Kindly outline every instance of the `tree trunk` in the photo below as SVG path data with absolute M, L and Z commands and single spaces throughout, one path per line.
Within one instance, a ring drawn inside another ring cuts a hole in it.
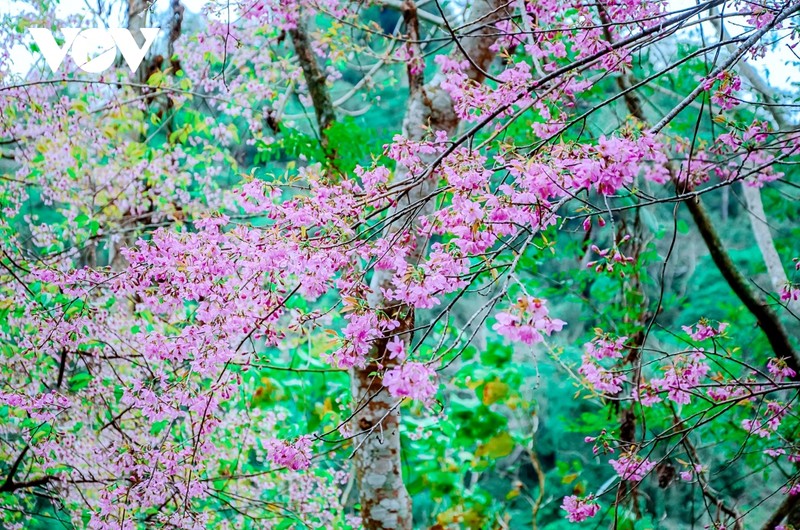
M 376 375 L 377 365 L 373 364 L 353 371 L 352 392 L 357 405 L 363 407 L 354 418 L 355 428 L 359 434 L 354 441 L 356 446 L 355 463 L 356 479 L 360 494 L 362 521 L 365 529 L 412 529 L 411 501 L 402 479 L 399 404 L 383 390 L 380 376 Z M 456 133 L 459 121 L 449 96 L 441 86 L 444 76 L 440 73 L 425 85 L 421 74 L 412 65 L 409 69 L 409 95 L 403 127 L 403 136 L 412 140 L 423 140 L 430 132 L 445 131 L 450 136 Z M 475 81 L 482 82 L 486 71 L 495 56 L 489 48 L 495 40 L 493 24 L 502 14 L 504 3 L 500 0 L 476 0 L 467 16 L 468 22 L 480 20 L 483 29 L 474 32 L 456 47 L 454 54 L 457 60 L 469 59 L 470 67 L 467 73 Z M 408 256 L 409 262 L 416 262 L 424 253 L 425 240 L 418 235 L 417 218 L 433 211 L 434 203 L 430 200 L 421 205 L 422 200 L 434 190 L 437 178 L 429 175 L 397 199 L 396 207 L 389 210 L 388 216 L 393 219 L 384 232 L 384 237 L 390 238 L 404 227 L 411 227 L 417 250 Z M 400 336 L 409 344 L 415 322 L 413 310 L 400 302 L 384 299 L 381 287 L 387 285 L 392 275 L 391 271 L 375 270 L 372 278 L 370 304 L 372 308 L 384 310 L 401 322 Z M 412 0 L 405 0 L 402 5 L 409 39 L 413 43 L 419 40 L 419 26 L 416 7 Z M 384 356 L 386 341 L 379 341 L 370 356 L 388 368 L 395 363 Z M 398 166 L 394 177 L 398 183 L 412 178 L 407 168 Z M 418 44 L 412 55 L 420 57 Z M 411 205 L 417 206 L 404 212 Z

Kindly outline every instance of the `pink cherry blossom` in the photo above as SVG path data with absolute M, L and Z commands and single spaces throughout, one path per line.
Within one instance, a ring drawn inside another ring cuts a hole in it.
M 598 361 L 607 358 L 618 359 L 623 356 L 624 345 L 628 338 L 625 336 L 614 338 L 605 335 L 599 334 L 597 338 L 583 345 L 586 353 Z
M 666 370 L 663 378 L 655 378 L 650 380 L 650 386 L 655 390 L 667 392 L 667 398 L 678 404 L 685 405 L 689 403 L 692 390 L 700 385 L 710 368 L 705 361 L 706 356 L 699 350 L 687 355 L 683 355 L 676 357 L 672 364 Z
M 513 341 L 517 341 L 530 345 L 542 342 L 545 335 L 549 336 L 555 331 L 560 331 L 566 323 L 558 319 L 553 319 L 549 316 L 545 300 L 531 297 L 520 297 L 515 305 L 511 310 L 498 313 L 495 317 L 497 321 L 492 328 L 497 332 Z
M 769 372 L 777 381 L 781 381 L 785 379 L 789 379 L 793 378 L 797 375 L 795 371 L 787 365 L 785 358 L 774 358 L 769 360 L 767 367 Z
M 393 339 L 387 343 L 386 349 L 389 353 L 389 360 L 397 359 L 401 361 L 405 360 L 406 356 L 405 347 L 405 343 L 400 337 L 396 336 L 392 338 Z
M 713 327 L 709 321 L 702 318 L 696 325 L 696 330 L 693 330 L 692 326 L 682 326 L 682 328 L 693 340 L 700 341 L 710 338 L 722 335 L 728 326 L 728 323 L 718 323 L 717 328 Z
M 613 467 L 622 480 L 627 480 L 635 482 L 640 481 L 655 468 L 656 463 L 638 456 L 629 454 L 627 455 L 622 455 L 616 460 L 609 460 L 609 464 Z
M 619 370 L 613 370 L 607 369 L 600 365 L 594 358 L 589 355 L 584 355 L 582 364 L 578 371 L 597 392 L 615 395 L 622 391 L 622 384 L 628 381 L 627 375 L 623 372 Z
M 383 378 L 383 384 L 394 398 L 402 398 L 407 397 L 427 403 L 437 393 L 436 382 L 437 378 L 435 370 L 431 367 L 423 363 L 409 361 L 387 370 Z
M 309 468 L 311 455 L 310 450 L 312 440 L 310 436 L 302 436 L 292 443 L 281 440 L 273 439 L 266 442 L 266 446 L 269 460 L 279 466 L 286 467 L 295 471 Z
M 775 401 L 769 401 L 764 411 L 758 417 L 745 419 L 741 422 L 741 426 L 750 433 L 756 435 L 761 438 L 769 438 L 773 433 L 777 432 L 783 419 L 788 413 L 790 408 L 790 404 L 785 404 Z
M 599 504 L 595 500 L 593 495 L 582 498 L 573 495 L 564 497 L 561 508 L 567 512 L 567 520 L 570 522 L 581 522 L 596 515 L 600 508 Z

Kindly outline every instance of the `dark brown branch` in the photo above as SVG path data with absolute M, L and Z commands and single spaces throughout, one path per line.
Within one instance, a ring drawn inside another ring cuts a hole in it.
M 0 486 L 0 492 L 2 489 L 7 484 L 13 482 L 13 477 L 16 473 L 22 461 L 30 448 L 27 444 L 22 450 L 15 460 L 12 464 L 9 470 L 8 475 L 3 485 L 4 486 Z
M 312 101 L 320 133 L 320 140 L 323 148 L 327 150 L 327 139 L 326 132 L 335 120 L 335 115 L 332 102 L 326 86 L 326 77 L 319 65 L 311 44 L 304 21 L 302 20 L 297 22 L 297 27 L 289 31 L 293 42 L 295 51 L 301 66 Z
M 174 54 L 174 45 L 181 35 L 185 9 L 180 0 L 170 0 L 170 8 L 172 15 L 169 26 L 168 45 L 167 53 L 171 61 Z M 179 68 L 179 64 L 178 61 L 173 61 L 173 67 L 176 72 Z
M 60 354 L 60 358 L 56 385 L 56 389 L 60 389 L 62 384 L 68 357 L 68 353 L 66 348 L 62 348 Z
M 760 327 L 766 336 L 775 354 L 779 357 L 785 357 L 789 366 L 800 375 L 800 358 L 792 346 L 788 335 L 778 316 L 773 309 L 754 292 L 729 255 L 699 197 L 694 199 L 686 201 L 687 206 L 715 264 L 728 284 L 743 304 L 756 318 Z
M 32 480 L 21 482 L 17 482 L 7 479 L 0 487 L 0 492 L 8 493 L 23 489 L 27 489 L 42 486 L 51 481 L 55 477 L 49 476 L 43 476 Z
M 21 489 L 31 488 L 44 485 L 55 477 L 50 476 L 45 476 L 31 480 L 22 482 L 15 482 L 13 479 L 22 463 L 22 462 L 30 447 L 26 445 L 12 464 L 5 480 L 0 486 L 0 492 L 9 493 Z
M 760 299 L 734 264 L 701 201 L 699 195 L 685 202 L 693 218 L 714 262 L 724 278 L 738 298 L 757 319 L 773 350 L 778 357 L 786 357 L 790 367 L 800 374 L 800 358 L 792 346 L 788 335 L 777 314 L 764 300 Z M 632 85 L 629 75 L 624 73 L 617 78 L 618 85 L 625 93 L 625 101 L 630 113 L 643 123 L 647 123 L 640 101 L 633 91 L 629 90 Z M 746 50 L 743 45 L 730 57 L 738 59 Z M 795 2 L 792 8 L 786 10 L 784 17 L 800 8 L 800 3 Z M 600 8 L 601 19 L 607 23 L 607 16 Z M 758 40 L 751 38 L 745 43 L 755 44 Z M 735 61 L 730 59 L 724 63 L 730 67 Z M 610 32 L 606 28 L 606 37 L 610 39 Z M 674 171 L 670 168 L 674 182 L 675 180 Z
M 800 519 L 800 500 L 797 496 L 787 495 L 783 502 L 778 508 L 762 526 L 760 530 L 774 530 L 785 518 L 790 517 L 789 524 L 795 524 L 796 522 L 795 518 Z

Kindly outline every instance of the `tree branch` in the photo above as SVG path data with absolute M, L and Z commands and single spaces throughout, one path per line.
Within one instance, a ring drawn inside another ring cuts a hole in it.
M 774 18 L 771 22 L 754 33 L 741 44 L 736 49 L 727 59 L 710 73 L 707 77 L 712 79 L 718 74 L 729 69 L 735 65 L 744 54 L 748 51 L 767 33 L 784 20 L 799 10 L 800 10 L 800 0 L 794 0 L 783 8 L 780 14 Z M 696 88 L 671 110 L 655 125 L 649 130 L 653 133 L 659 132 L 671 122 L 681 111 L 687 107 L 705 91 L 703 83 L 699 83 Z
M 787 517 L 800 517 L 800 502 L 796 496 L 788 495 L 787 496 L 778 508 L 762 526 L 760 530 L 773 530 Z
M 756 293 L 751 289 L 747 281 L 731 259 L 699 197 L 685 202 L 705 243 L 714 262 L 733 291 L 744 305 L 756 318 L 760 327 L 765 334 L 775 354 L 780 357 L 786 357 L 788 365 L 800 375 L 800 358 L 792 346 L 789 337 L 778 316 L 766 302 L 760 299 Z
M 747 208 L 754 236 L 765 263 L 773 290 L 779 292 L 789 280 L 774 243 L 765 212 L 760 189 L 755 187 L 743 185 L 743 194 Z M 788 130 L 790 126 L 788 120 L 773 94 L 772 90 L 757 71 L 743 59 L 737 65 L 737 69 L 741 75 L 745 77 L 754 90 L 759 93 L 768 105 L 767 110 L 771 115 L 778 130 Z M 719 33 L 722 40 L 728 40 L 728 35 L 721 19 L 712 17 L 712 22 Z M 800 314 L 800 301 L 790 299 L 787 303 L 789 310 L 795 314 Z M 728 45 L 728 49 L 732 54 L 735 50 L 733 45 Z
M 296 28 L 289 30 L 297 57 L 300 63 L 313 105 L 320 134 L 320 139 L 323 149 L 327 151 L 328 142 L 326 132 L 335 120 L 335 114 L 332 102 L 326 86 L 326 77 L 319 65 L 311 44 L 307 31 L 305 20 L 301 19 L 297 24 Z
M 739 299 L 756 318 L 776 355 L 787 358 L 787 363 L 800 375 L 800 357 L 793 347 L 787 333 L 778 316 L 767 303 L 756 294 L 733 262 L 700 199 L 697 195 L 685 202 L 706 245 L 712 258 L 726 281 Z M 729 68 L 773 26 L 799 9 L 800 2 L 796 1 L 773 21 L 773 25 L 763 28 L 738 47 L 732 55 L 715 72 Z M 625 99 L 629 112 L 643 123 L 648 121 L 643 111 L 639 100 L 633 91 L 628 90 L 632 85 L 629 75 L 624 73 L 616 78 L 620 89 L 625 91 Z M 693 102 L 697 95 L 696 90 L 689 96 L 654 127 L 650 131 L 660 131 L 669 121 L 668 116 L 674 117 L 681 110 Z M 673 181 L 676 181 L 673 168 L 669 167 Z
M 20 489 L 33 488 L 33 487 L 42 486 L 54 478 L 51 476 L 45 476 L 28 481 L 20 482 L 15 482 L 13 478 L 17 472 L 23 460 L 29 449 L 29 445 L 26 445 L 12 464 L 10 468 L 6 479 L 0 486 L 0 492 L 10 493 Z

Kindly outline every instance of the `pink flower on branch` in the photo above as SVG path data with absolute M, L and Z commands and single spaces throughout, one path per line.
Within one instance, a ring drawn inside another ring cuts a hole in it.
M 656 463 L 647 459 L 643 459 L 637 455 L 621 455 L 618 460 L 609 460 L 609 464 L 613 467 L 622 480 L 626 480 L 634 482 L 639 482 L 656 467 Z
M 437 378 L 435 370 L 428 365 L 418 362 L 407 362 L 399 366 L 394 367 L 386 371 L 383 378 L 383 384 L 387 389 L 390 395 L 396 398 L 402 398 L 406 397 L 428 403 L 436 393 L 436 382 Z
M 310 450 L 312 440 L 310 436 L 301 436 L 293 443 L 287 442 L 283 440 L 271 439 L 266 442 L 267 456 L 270 461 L 279 466 L 288 468 L 294 471 L 309 468 L 311 455 Z
M 787 414 L 790 408 L 790 404 L 785 404 L 775 401 L 769 401 L 762 417 L 758 417 L 743 420 L 741 424 L 750 434 L 754 434 L 761 438 L 767 438 L 777 431 L 783 419 Z
M 797 375 L 795 371 L 788 366 L 785 358 L 774 358 L 769 360 L 767 367 L 769 372 L 777 381 L 781 381 L 785 379 L 791 379 Z
M 615 395 L 622 391 L 622 384 L 628 381 L 627 375 L 618 370 L 611 370 L 605 368 L 595 361 L 590 356 L 586 355 L 583 358 L 583 363 L 579 369 L 579 373 L 584 376 L 593 389 L 598 392 L 610 395 Z
M 495 317 L 497 321 L 492 328 L 501 335 L 511 340 L 530 345 L 539 343 L 544 340 L 543 334 L 549 336 L 554 332 L 561 331 L 566 323 L 561 320 L 551 318 L 545 305 L 547 300 L 525 296 L 519 298 L 516 305 L 508 311 L 500 312 Z
M 692 390 L 701 384 L 701 380 L 706 376 L 710 368 L 705 361 L 706 357 L 702 352 L 698 350 L 687 356 L 678 356 L 673 363 L 666 370 L 663 378 L 651 379 L 650 386 L 654 389 L 663 392 L 667 392 L 667 398 L 678 404 L 685 405 L 689 403 Z
M 693 340 L 700 341 L 723 335 L 729 324 L 720 322 L 715 329 L 711 322 L 703 318 L 696 325 L 696 330 L 691 326 L 682 326 L 683 331 L 687 333 Z
M 624 344 L 627 339 L 626 335 L 615 339 L 598 329 L 596 338 L 584 344 L 585 353 L 582 359 L 582 364 L 578 372 L 584 376 L 595 391 L 611 395 L 615 395 L 622 391 L 622 384 L 628 381 L 627 375 L 622 370 L 609 368 L 602 365 L 600 361 L 606 359 L 621 359 L 623 355 Z
M 702 81 L 703 90 L 710 91 L 719 80 L 719 85 L 717 89 L 711 96 L 711 101 L 716 104 L 724 111 L 729 110 L 736 106 L 739 103 L 733 94 L 741 89 L 741 79 L 729 71 L 722 71 L 712 78 L 707 78 Z
M 392 338 L 392 340 L 387 343 L 386 349 L 389 353 L 389 360 L 397 359 L 401 361 L 405 360 L 406 356 L 405 343 L 400 337 L 396 336 Z
M 590 495 L 584 498 L 580 498 L 574 495 L 564 497 L 561 508 L 567 512 L 567 520 L 570 522 L 581 522 L 596 515 L 600 508 L 596 502 L 594 496 Z

